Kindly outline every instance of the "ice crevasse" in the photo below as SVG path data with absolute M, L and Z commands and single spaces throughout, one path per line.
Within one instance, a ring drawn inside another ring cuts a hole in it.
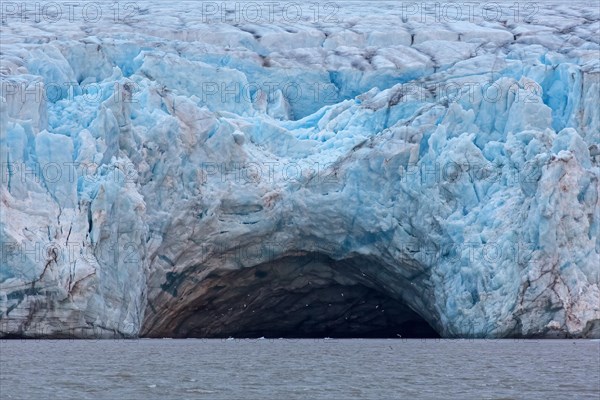
M 600 337 L 600 220 L 598 187 L 600 154 L 600 18 L 593 6 L 553 4 L 541 9 L 536 21 L 466 21 L 430 24 L 377 12 L 379 4 L 346 9 L 342 21 L 257 24 L 227 22 L 200 24 L 196 9 L 169 19 L 179 7 L 154 1 L 130 24 L 59 26 L 11 19 L 2 26 L 0 158 L 2 165 L 0 225 L 0 336 L 46 337 L 227 336 L 361 333 L 365 326 L 400 329 L 419 319 L 443 337 Z

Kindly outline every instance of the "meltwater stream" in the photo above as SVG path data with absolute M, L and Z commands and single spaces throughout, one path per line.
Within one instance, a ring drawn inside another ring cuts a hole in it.
M 263 340 L 142 339 L 113 341 L 60 340 L 1 340 L 0 345 L 0 399 L 122 399 L 126 400 L 147 399 L 424 399 L 598 399 L 600 391 L 600 342 L 596 340 L 483 340 L 405 339 L 371 340 L 343 339 L 295 340 L 291 339 Z

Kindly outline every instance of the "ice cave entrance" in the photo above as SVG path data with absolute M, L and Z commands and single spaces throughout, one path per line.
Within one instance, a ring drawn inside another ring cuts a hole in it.
M 402 301 L 388 294 L 378 285 L 370 281 L 368 275 L 373 274 L 375 266 L 362 268 L 369 260 L 335 261 L 322 254 L 283 257 L 275 261 L 231 271 L 213 272 L 200 281 L 193 290 L 179 290 L 174 303 L 165 307 L 163 317 L 156 318 L 145 336 L 155 337 L 248 338 L 399 338 L 426 338 L 439 337 L 438 333 L 418 314 Z

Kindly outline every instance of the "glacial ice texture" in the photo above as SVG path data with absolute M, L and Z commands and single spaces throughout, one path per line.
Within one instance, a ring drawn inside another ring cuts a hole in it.
M 451 8 L 436 16 L 397 1 L 319 3 L 318 17 L 308 3 L 301 5 L 303 19 L 277 9 L 255 21 L 253 14 L 226 13 L 191 2 L 143 1 L 117 14 L 104 2 L 100 19 L 89 22 L 76 7 L 71 22 L 66 5 L 58 22 L 37 13 L 3 6 L 1 33 L 1 93 L 0 336 L 54 337 L 213 336 L 335 332 L 340 329 L 421 319 L 444 337 L 600 337 L 599 236 L 600 20 L 597 2 L 538 2 L 515 11 L 512 2 L 499 2 L 500 12 L 477 7 L 457 18 Z M 328 324 L 330 331 L 315 331 Z

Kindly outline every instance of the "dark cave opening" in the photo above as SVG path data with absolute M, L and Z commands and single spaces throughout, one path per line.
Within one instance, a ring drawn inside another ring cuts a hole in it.
M 164 318 L 162 328 L 155 326 L 146 335 L 151 337 L 210 338 L 324 338 L 438 338 L 438 334 L 425 320 L 402 301 L 387 294 L 375 285 L 370 284 L 348 272 L 353 270 L 322 256 L 297 256 L 283 258 L 276 261 L 232 271 L 213 271 L 201 281 L 201 285 L 189 290 L 179 291 L 186 300 L 177 302 L 178 310 L 173 314 L 173 308 L 169 306 L 171 318 Z

